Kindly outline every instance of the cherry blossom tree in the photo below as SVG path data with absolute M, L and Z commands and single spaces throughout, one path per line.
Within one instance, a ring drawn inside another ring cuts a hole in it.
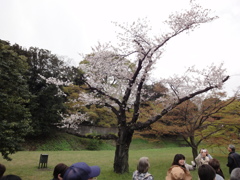
M 164 108 L 156 112 L 154 116 L 149 117 L 145 122 L 139 121 L 139 111 L 145 92 L 143 87 L 150 81 L 150 73 L 157 61 L 161 60 L 161 56 L 168 41 L 184 32 L 189 32 L 194 30 L 203 23 L 208 23 L 218 17 L 210 17 L 210 10 L 205 9 L 191 1 L 189 9 L 182 12 L 178 12 L 171 14 L 165 23 L 169 27 L 168 32 L 152 37 L 150 35 L 151 27 L 148 26 L 149 22 L 145 19 L 129 24 L 120 25 L 122 24 L 115 23 L 122 31 L 117 36 L 120 44 L 114 45 L 110 43 L 102 44 L 99 43 L 95 48 L 92 48 L 92 53 L 85 56 L 79 67 L 84 73 L 84 82 L 88 93 L 81 93 L 79 99 L 87 104 L 99 104 L 110 108 L 117 118 L 118 135 L 117 135 L 115 156 L 114 163 L 114 172 L 119 173 L 128 172 L 129 168 L 128 161 L 130 144 L 135 130 L 140 130 L 148 127 L 157 121 L 181 103 L 201 94 L 218 88 L 222 88 L 223 83 L 230 77 L 226 75 L 222 65 L 218 66 L 213 65 L 200 71 L 193 67 L 189 68 L 183 76 L 175 76 L 169 79 L 164 79 L 160 82 L 166 86 L 169 85 L 169 91 L 159 100 L 164 104 Z

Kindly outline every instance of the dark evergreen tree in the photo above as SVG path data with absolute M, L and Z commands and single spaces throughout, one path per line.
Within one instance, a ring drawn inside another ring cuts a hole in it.
M 24 138 L 32 129 L 30 125 L 31 122 L 29 108 L 28 110 L 27 106 L 30 100 L 30 94 L 27 82 L 27 78 L 26 74 L 28 70 L 28 65 L 25 57 L 20 55 L 13 51 L 9 43 L 5 41 L 0 40 L 0 103 L 0 151 L 5 159 L 10 160 L 12 159 L 8 156 L 21 149 L 20 145 L 24 140 Z

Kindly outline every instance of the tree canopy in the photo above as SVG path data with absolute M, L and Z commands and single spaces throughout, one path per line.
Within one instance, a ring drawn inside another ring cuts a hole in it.
M 0 128 L 0 150 L 4 158 L 10 160 L 11 158 L 7 155 L 14 153 L 20 149 L 20 143 L 23 142 L 24 138 L 32 129 L 30 125 L 31 121 L 31 115 L 28 107 L 27 106 L 30 100 L 30 95 L 31 95 L 27 81 L 27 76 L 26 76 L 29 66 L 28 66 L 26 57 L 19 55 L 13 51 L 9 43 L 0 40 L 0 103 L 0 121 L 1 119 Z
M 220 93 L 219 96 L 211 97 L 204 99 L 200 99 L 201 95 L 196 102 L 194 98 L 190 100 L 184 102 L 178 106 L 169 113 L 160 121 L 152 127 L 155 133 L 179 136 L 183 138 L 187 145 L 191 147 L 193 155 L 194 160 L 198 154 L 198 147 L 202 141 L 208 142 L 212 135 L 213 136 L 226 130 L 225 127 L 228 123 L 228 122 L 224 120 L 217 115 L 223 109 L 228 107 L 232 103 L 233 103 L 236 97 L 231 98 L 227 100 L 220 100 Z
M 86 104 L 95 104 L 105 106 L 112 110 L 117 119 L 118 131 L 114 163 L 114 171 L 118 173 L 123 173 L 128 171 L 128 152 L 134 131 L 146 128 L 156 122 L 173 109 L 182 103 L 196 96 L 217 88 L 221 88 L 224 82 L 230 77 L 225 74 L 225 69 L 220 65 L 218 66 L 212 65 L 203 70 L 199 70 L 193 67 L 189 68 L 184 76 L 175 76 L 171 78 L 161 80 L 161 84 L 170 90 L 163 93 L 164 95 L 159 98 L 164 107 L 147 118 L 144 122 L 139 120 L 141 104 L 147 101 L 150 96 L 145 96 L 145 88 L 150 77 L 150 73 L 156 62 L 160 60 L 165 47 L 168 41 L 184 32 L 194 31 L 201 24 L 210 22 L 217 17 L 210 17 L 210 10 L 205 9 L 191 1 L 191 8 L 184 11 L 171 14 L 166 22 L 169 28 L 168 32 L 152 37 L 150 35 L 150 28 L 147 20 L 139 20 L 131 24 L 116 24 L 122 31 L 117 36 L 119 40 L 119 45 L 114 45 L 110 43 L 103 44 L 99 43 L 96 47 L 92 48 L 93 52 L 85 56 L 79 67 L 84 73 L 85 92 L 80 93 L 79 99 Z
M 65 107 L 64 103 L 66 99 L 65 95 L 62 91 L 60 84 L 55 84 L 51 82 L 56 78 L 60 80 L 71 81 L 81 85 L 81 78 L 79 70 L 76 68 L 67 66 L 67 64 L 61 59 L 47 50 L 30 47 L 29 50 L 23 48 L 17 44 L 12 45 L 8 42 L 0 40 L 0 83 L 1 87 L 0 92 L 0 109 L 1 107 L 0 118 L 1 122 L 0 127 L 0 150 L 5 159 L 11 160 L 8 155 L 21 149 L 21 144 L 26 136 L 47 136 L 55 128 L 58 123 L 61 123 L 62 119 L 61 113 L 65 112 Z M 45 79 L 49 77 L 49 80 Z

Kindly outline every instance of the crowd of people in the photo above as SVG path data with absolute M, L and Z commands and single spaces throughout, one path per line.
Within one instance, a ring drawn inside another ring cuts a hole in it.
M 198 169 L 198 180 L 224 180 L 225 178 L 224 174 L 220 166 L 220 162 L 216 159 L 211 156 L 206 149 L 201 149 L 198 155 L 195 159 L 195 162 L 191 160 L 191 164 L 187 164 L 184 154 L 177 154 L 175 155 L 171 166 L 168 170 L 166 175 L 165 180 L 192 180 L 193 178 L 189 172 Z M 240 180 L 240 155 L 235 152 L 235 145 L 229 145 L 228 148 L 229 153 L 227 166 L 229 167 L 230 180 Z M 137 170 L 133 174 L 132 180 L 153 180 L 154 178 L 148 171 L 150 167 L 150 163 L 149 162 L 148 157 L 141 157 L 137 166 Z
M 222 180 L 226 179 L 220 166 L 220 162 L 216 159 L 211 156 L 206 149 L 201 149 L 198 156 L 195 159 L 195 161 L 191 161 L 191 164 L 187 164 L 184 154 L 176 154 L 171 165 L 166 174 L 165 180 L 191 180 L 193 179 L 190 171 L 197 170 L 198 172 L 198 180 Z M 65 163 L 60 163 L 55 166 L 53 173 L 53 180 L 94 180 L 99 176 L 101 171 L 99 166 L 90 166 L 83 162 L 73 163 L 69 168 Z M 228 148 L 229 153 L 228 156 L 228 161 L 226 165 L 229 167 L 230 180 L 240 180 L 240 155 L 235 152 L 235 145 L 229 145 Z M 133 172 L 132 180 L 154 180 L 153 175 L 149 173 L 150 164 L 148 157 L 141 157 L 137 165 L 137 170 Z M 2 164 L 0 164 L 0 180 L 22 180 L 19 176 L 15 175 L 7 175 L 3 176 L 7 168 Z

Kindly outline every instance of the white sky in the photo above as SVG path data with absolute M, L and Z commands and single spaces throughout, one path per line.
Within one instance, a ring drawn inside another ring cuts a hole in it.
M 190 0 L 117 0 L 20 0 L 0 0 L 0 39 L 9 41 L 12 44 L 16 43 L 26 48 L 32 46 L 50 50 L 52 53 L 72 59 L 76 66 L 81 60 L 79 53 L 87 54 L 91 52 L 91 47 L 96 45 L 98 41 L 103 42 L 114 41 L 115 33 L 119 29 L 111 23 L 112 21 L 123 22 L 132 22 L 138 19 L 147 17 L 154 31 L 153 32 L 159 33 L 163 32 L 162 23 L 167 18 L 170 13 L 186 8 Z M 234 89 L 240 85 L 240 63 L 239 59 L 240 47 L 240 0 L 197 0 L 204 7 L 212 9 L 214 15 L 219 16 L 219 19 L 204 25 L 189 34 L 183 34 L 171 40 L 165 48 L 166 50 L 162 58 L 156 66 L 154 73 L 154 77 L 166 77 L 175 73 L 181 73 L 188 67 L 194 65 L 201 68 L 213 64 L 211 63 L 219 64 L 223 62 L 228 73 L 231 77 L 225 86 L 229 93 Z

